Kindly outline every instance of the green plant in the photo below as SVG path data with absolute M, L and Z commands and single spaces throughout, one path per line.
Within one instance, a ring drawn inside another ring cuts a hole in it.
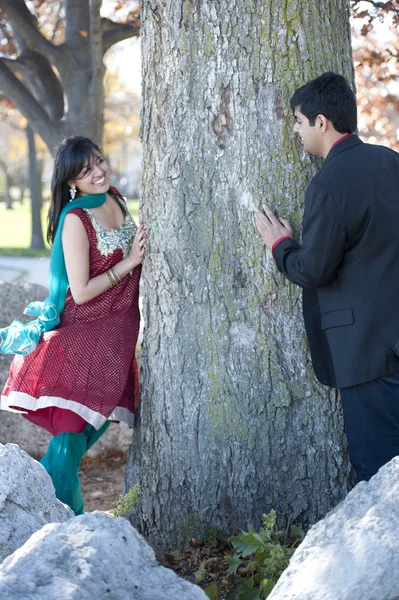
M 220 596 L 217 584 L 214 582 L 208 586 L 204 589 L 204 591 L 210 600 L 220 600 Z
M 214 543 L 218 540 L 222 542 L 228 543 L 229 541 L 228 536 L 222 528 L 216 525 L 212 525 L 205 530 L 204 536 L 203 540 L 205 545 L 210 545 Z
M 139 498 L 141 490 L 139 483 L 130 488 L 126 494 L 122 498 L 116 502 L 110 510 L 110 514 L 115 517 L 122 517 L 132 512 L 133 508 L 137 505 Z
M 199 567 L 195 573 L 195 583 L 198 584 L 203 582 L 205 578 L 206 574 L 206 569 L 205 564 L 206 563 L 202 562 Z
M 272 509 L 268 514 L 264 514 L 262 518 L 263 526 L 256 532 L 251 530 L 247 532 L 243 531 L 240 535 L 231 537 L 230 541 L 237 552 L 228 559 L 229 565 L 228 573 L 233 577 L 233 586 L 227 596 L 227 600 L 260 600 L 267 598 L 281 574 L 287 566 L 289 561 L 297 546 L 304 537 L 304 532 L 295 526 L 291 526 L 291 536 L 296 539 L 288 542 L 282 531 L 278 531 L 276 527 L 276 512 Z

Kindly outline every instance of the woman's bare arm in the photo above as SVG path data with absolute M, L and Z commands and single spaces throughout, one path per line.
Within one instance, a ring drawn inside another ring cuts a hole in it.
M 110 288 L 110 284 L 105 273 L 103 273 L 90 279 L 89 241 L 83 224 L 77 215 L 72 214 L 68 214 L 65 218 L 62 234 L 62 241 L 71 294 L 76 304 L 83 304 L 102 294 Z M 138 245 L 136 238 L 129 256 L 117 263 L 114 267 L 121 279 L 140 263 L 144 256 L 145 251 L 143 247 L 146 239 L 143 233 L 143 227 L 139 226 L 136 237 L 140 237 L 141 247 L 141 257 L 137 252 L 133 252 L 133 247 Z

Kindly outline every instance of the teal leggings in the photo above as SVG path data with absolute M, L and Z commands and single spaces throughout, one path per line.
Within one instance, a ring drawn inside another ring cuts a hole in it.
M 70 506 L 76 515 L 84 514 L 84 502 L 81 493 L 79 474 L 81 460 L 85 454 L 106 431 L 110 425 L 111 421 L 107 421 L 99 430 L 88 424 L 82 433 L 63 433 L 51 439 L 46 453 L 40 461 L 50 475 L 55 488 L 56 496 L 60 501 Z

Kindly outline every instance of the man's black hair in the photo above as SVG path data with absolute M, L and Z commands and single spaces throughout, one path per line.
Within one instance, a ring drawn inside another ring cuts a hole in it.
M 297 107 L 301 113 L 307 117 L 311 126 L 314 126 L 317 115 L 321 114 L 331 121 L 335 130 L 341 133 L 353 133 L 357 127 L 357 111 L 355 95 L 344 77 L 332 72 L 326 72 L 305 84 L 294 93 L 290 101 L 290 105 L 294 113 Z

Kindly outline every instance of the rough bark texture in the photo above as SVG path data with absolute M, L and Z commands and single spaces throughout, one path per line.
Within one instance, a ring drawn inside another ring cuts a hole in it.
M 145 260 L 145 342 L 143 350 L 142 404 L 126 474 L 126 488 L 139 480 L 143 491 L 136 523 L 153 542 L 165 548 L 181 543 L 186 535 L 201 535 L 213 524 L 231 532 L 250 523 L 257 526 L 263 513 L 274 507 L 282 522 L 313 523 L 341 500 L 348 490 L 349 472 L 341 411 L 337 393 L 317 384 L 310 363 L 301 315 L 301 290 L 281 277 L 255 230 L 252 208 L 266 201 L 299 230 L 305 187 L 319 165 L 301 153 L 292 132 L 293 121 L 288 98 L 305 81 L 329 69 L 353 78 L 348 0 L 218 0 L 142 0 L 143 107 L 142 132 L 144 159 L 142 218 L 151 231 L 150 251 Z

